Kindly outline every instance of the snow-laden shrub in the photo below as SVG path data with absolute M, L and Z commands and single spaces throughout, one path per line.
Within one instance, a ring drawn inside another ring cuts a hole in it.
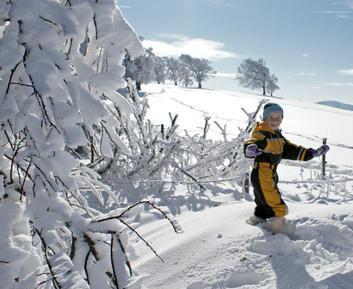
M 114 158 L 108 158 L 101 154 L 91 165 L 116 191 L 121 205 L 126 205 L 142 200 L 147 197 L 152 197 L 163 205 L 167 205 L 174 213 L 175 201 L 179 202 L 179 206 L 195 202 L 213 205 L 203 193 L 208 188 L 207 184 L 212 184 L 223 182 L 227 182 L 239 187 L 243 187 L 243 183 L 248 176 L 250 164 L 249 160 L 243 157 L 242 146 L 255 122 L 256 116 L 264 101 L 260 102 L 255 112 L 251 113 L 244 112 L 248 118 L 248 125 L 244 128 L 239 128 L 239 133 L 234 139 L 228 139 L 226 127 L 215 122 L 224 140 L 210 140 L 207 135 L 211 122 L 210 118 L 206 117 L 203 130 L 199 134 L 191 135 L 187 132 L 182 136 L 178 130 L 178 115 L 169 114 L 170 118 L 170 124 L 163 124 L 157 125 L 151 122 L 146 116 L 149 108 L 147 98 L 139 94 L 132 80 L 128 78 L 128 90 L 124 95 L 134 109 L 131 122 L 127 122 L 122 116 L 118 107 L 111 104 L 111 110 L 120 125 L 115 128 L 128 151 L 114 150 Z M 173 195 L 178 184 L 186 184 L 189 194 L 183 196 L 184 200 L 177 199 Z M 239 198 L 245 196 L 240 191 Z
M 125 84 L 123 80 L 124 69 L 121 64 L 126 48 L 133 57 L 144 52 L 136 34 L 123 17 L 114 0 L 13 0 L 0 2 L 0 22 L 2 34 L 0 41 L 0 198 L 1 245 L 0 250 L 1 273 L 0 278 L 2 288 L 71 288 L 125 288 L 131 281 L 131 269 L 125 257 L 128 250 L 126 232 L 128 212 L 115 211 L 106 215 L 93 208 L 87 200 L 89 194 L 94 195 L 99 202 L 104 202 L 107 192 L 111 200 L 115 199 L 109 188 L 100 182 L 98 174 L 88 168 L 75 151 L 78 147 L 90 144 L 93 149 L 97 149 L 97 131 L 102 132 L 100 136 L 100 153 L 111 158 L 113 149 L 127 150 L 114 127 L 119 126 L 119 120 L 111 115 L 108 102 L 118 107 L 123 119 L 128 120 L 128 115 L 133 112 L 131 105 L 115 90 Z

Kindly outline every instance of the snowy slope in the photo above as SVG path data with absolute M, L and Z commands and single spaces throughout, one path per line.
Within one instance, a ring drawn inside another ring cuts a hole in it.
M 218 91 L 203 89 L 195 89 L 177 88 L 171 85 L 160 86 L 158 85 L 149 85 L 145 87 L 151 107 L 149 113 L 150 118 L 156 123 L 169 123 L 168 111 L 179 115 L 178 122 L 181 128 L 196 133 L 201 133 L 204 123 L 204 116 L 210 116 L 212 121 L 217 121 L 222 124 L 227 124 L 230 136 L 236 135 L 238 131 L 237 127 L 246 124 L 247 118 L 240 108 L 243 108 L 249 112 L 253 112 L 256 108 L 259 101 L 264 98 L 263 96 L 233 91 Z M 344 111 L 318 104 L 301 102 L 296 100 L 291 100 L 272 98 L 268 98 L 270 101 L 279 103 L 284 109 L 284 119 L 282 125 L 283 132 L 286 137 L 294 142 L 302 144 L 305 146 L 319 146 L 325 136 L 332 147 L 329 158 L 329 163 L 340 165 L 345 164 L 353 166 L 353 135 L 349 129 L 349 125 L 353 123 L 353 112 L 349 111 Z M 209 137 L 214 138 L 220 137 L 219 129 L 213 124 L 210 131 Z M 348 146 L 350 149 L 344 150 L 342 149 Z
M 247 118 L 242 109 L 243 108 L 248 112 L 254 112 L 259 102 L 264 96 L 234 91 L 221 91 L 178 88 L 171 85 L 149 85 L 144 88 L 150 104 L 149 117 L 157 124 L 162 123 L 166 124 L 170 122 L 168 112 L 179 115 L 178 122 L 181 134 L 185 128 L 191 134 L 201 134 L 204 124 L 204 117 L 209 116 L 211 121 L 216 121 L 223 125 L 227 125 L 230 139 L 238 134 L 238 127 L 246 127 Z M 353 112 L 346 111 L 317 104 L 283 99 L 269 98 L 269 100 L 280 104 L 284 109 L 284 119 L 282 124 L 283 134 L 292 142 L 308 147 L 319 147 L 322 143 L 322 139 L 326 137 L 331 149 L 326 159 L 327 163 L 327 175 L 334 180 L 345 179 L 353 179 L 353 134 L 349 132 L 349 125 L 353 123 Z M 323 192 L 327 192 L 327 188 L 323 188 L 314 184 L 298 183 L 287 186 L 286 182 L 295 182 L 312 178 L 321 173 L 321 160 L 315 159 L 307 163 L 288 161 L 283 161 L 278 171 L 282 185 L 283 193 L 289 192 L 290 198 L 295 199 L 299 198 L 310 201 Z M 220 129 L 212 123 L 208 137 L 215 139 L 221 139 Z M 349 182 L 344 185 L 352 188 L 353 182 Z M 337 184 L 336 191 L 341 191 L 341 184 Z
M 322 137 L 327 137 L 331 149 L 327 157 L 328 163 L 327 172 L 329 181 L 325 182 L 314 181 L 320 172 L 320 160 L 315 160 L 305 163 L 284 161 L 279 168 L 280 182 L 279 186 L 289 207 L 288 219 L 297 226 L 296 236 L 291 238 L 281 234 L 273 235 L 258 227 L 253 227 L 246 224 L 243 220 L 252 213 L 254 206 L 253 202 L 247 200 L 235 201 L 230 194 L 221 201 L 219 206 L 197 212 L 185 211 L 176 216 L 184 231 L 182 235 L 176 235 L 165 220 L 155 220 L 148 212 L 143 223 L 136 228 L 154 247 L 165 263 L 156 258 L 141 241 L 136 241 L 136 255 L 132 260 L 133 267 L 146 274 L 145 283 L 146 287 L 152 289 L 269 288 L 289 289 L 304 288 L 353 288 L 353 225 L 352 201 L 353 197 L 353 167 L 353 135 L 341 130 L 353 123 L 353 112 L 344 111 L 316 104 L 280 99 L 270 99 L 284 106 L 285 116 L 282 127 L 285 136 L 293 142 L 309 147 L 319 147 Z M 201 133 L 205 116 L 228 126 L 229 138 L 237 134 L 237 127 L 246 125 L 246 117 L 240 108 L 244 108 L 249 112 L 253 112 L 262 96 L 238 92 L 204 90 L 176 88 L 172 86 L 149 85 L 144 89 L 150 105 L 149 116 L 156 124 L 169 122 L 168 111 L 179 115 L 180 132 L 186 129 L 191 133 Z M 214 124 L 207 137 L 219 139 L 219 131 Z M 183 186 L 178 186 L 178 195 L 184 195 Z
M 298 240 L 293 240 L 284 235 L 273 235 L 258 227 L 248 226 L 243 219 L 252 212 L 253 207 L 252 203 L 233 203 L 205 210 L 201 212 L 190 212 L 177 217 L 185 232 L 181 235 L 175 235 L 164 220 L 144 225 L 139 231 L 149 239 L 153 240 L 152 244 L 166 262 L 164 263 L 151 255 L 135 262 L 135 266 L 142 272 L 150 274 L 145 281 L 146 287 L 156 289 L 178 289 L 185 288 L 189 289 L 242 288 L 290 288 L 351 288 L 349 284 L 353 281 L 353 219 L 350 215 L 352 205 L 335 205 L 325 206 L 316 204 L 304 205 L 296 205 L 290 204 L 290 208 L 297 213 L 290 214 L 290 219 L 296 220 Z M 147 248 L 140 242 L 137 249 L 140 254 L 146 254 Z

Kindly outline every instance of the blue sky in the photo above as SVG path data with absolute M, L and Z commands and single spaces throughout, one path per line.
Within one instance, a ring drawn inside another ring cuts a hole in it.
M 118 3 L 126 17 L 137 33 L 145 38 L 144 45 L 153 47 L 156 55 L 177 57 L 182 53 L 188 53 L 195 57 L 206 58 L 212 60 L 212 65 L 219 73 L 217 77 L 205 83 L 205 87 L 218 89 L 243 90 L 234 79 L 238 66 L 245 58 L 264 59 L 271 72 L 277 75 L 281 89 L 275 94 L 280 97 L 300 99 L 308 101 L 336 100 L 353 104 L 353 0 L 202 0 L 119 0 Z

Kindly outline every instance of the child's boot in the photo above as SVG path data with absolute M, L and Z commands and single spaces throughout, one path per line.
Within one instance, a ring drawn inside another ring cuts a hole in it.
M 254 215 L 253 215 L 247 219 L 246 222 L 251 225 L 256 225 L 260 223 L 264 223 L 266 220 L 267 219 L 263 219 Z
M 275 217 L 271 219 L 271 225 L 270 229 L 274 234 L 279 233 L 284 233 L 285 235 L 286 231 L 285 222 L 285 218 L 283 217 Z

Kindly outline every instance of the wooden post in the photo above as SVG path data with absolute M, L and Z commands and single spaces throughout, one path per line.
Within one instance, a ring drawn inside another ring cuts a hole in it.
M 325 179 L 326 175 L 326 155 L 325 153 L 322 157 L 322 168 L 321 175 L 322 179 Z M 326 144 L 327 142 L 327 138 L 323 138 L 323 144 Z

